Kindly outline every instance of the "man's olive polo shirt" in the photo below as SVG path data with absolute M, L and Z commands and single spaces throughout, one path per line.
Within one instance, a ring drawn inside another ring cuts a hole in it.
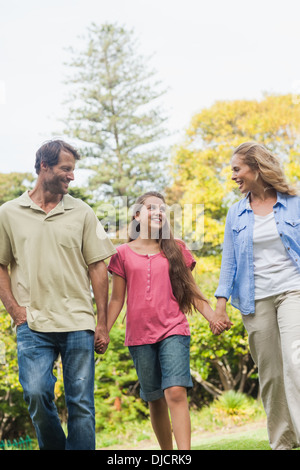
M 95 329 L 95 318 L 91 296 L 90 281 L 87 267 L 91 264 L 109 257 L 116 252 L 112 244 L 93 211 L 86 203 L 69 195 L 64 195 L 61 202 L 47 214 L 40 207 L 34 203 L 27 192 L 20 197 L 4 204 L 0 208 L 0 264 L 10 265 L 11 270 L 10 274 L 13 295 L 20 306 L 26 307 L 28 324 L 31 329 L 42 332 L 60 332 Z

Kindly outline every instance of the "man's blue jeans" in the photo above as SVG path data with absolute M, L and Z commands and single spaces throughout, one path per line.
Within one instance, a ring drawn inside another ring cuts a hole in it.
M 41 450 L 95 450 L 94 376 L 94 333 L 90 331 L 78 331 L 62 333 L 42 333 L 31 330 L 25 322 L 17 328 L 18 357 L 19 367 L 19 379 L 24 391 L 24 398 L 28 406 L 29 412 L 36 431 L 39 444 Z M 53 373 L 54 364 L 60 354 L 62 360 L 65 396 L 68 413 L 68 436 L 63 432 L 54 401 L 54 387 L 56 379 Z

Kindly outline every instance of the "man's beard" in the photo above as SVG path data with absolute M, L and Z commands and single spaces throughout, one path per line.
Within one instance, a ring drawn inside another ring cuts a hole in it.
M 68 187 L 65 186 L 63 181 L 58 177 L 54 177 L 49 181 L 45 181 L 44 184 L 44 188 L 47 192 L 48 191 L 53 194 L 61 194 L 63 195 L 67 193 L 68 191 Z M 66 184 L 68 183 L 66 182 L 65 182 Z

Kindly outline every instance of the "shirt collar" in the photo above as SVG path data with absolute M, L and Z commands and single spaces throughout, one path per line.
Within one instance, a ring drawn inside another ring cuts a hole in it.
M 248 193 L 245 198 L 244 198 L 240 201 L 240 205 L 238 214 L 239 216 L 246 210 L 252 210 L 250 204 L 249 195 L 250 197 L 250 192 L 248 192 Z M 277 201 L 274 206 L 274 207 L 280 204 L 286 207 L 287 195 L 279 192 L 277 190 Z
M 21 195 L 19 199 L 19 203 L 21 206 L 28 207 L 35 209 L 42 210 L 38 205 L 34 203 L 34 201 L 30 198 L 28 190 Z M 62 211 L 72 209 L 74 208 L 73 197 L 68 194 L 67 194 L 63 196 L 62 200 L 58 203 L 57 207 L 61 206 Z
M 287 196 L 288 198 L 287 194 L 282 193 L 278 192 L 277 193 L 277 201 L 275 205 L 275 206 L 279 204 L 283 205 L 285 208 L 287 204 Z
M 63 206 L 65 210 L 73 209 L 75 207 L 74 204 L 74 199 L 71 195 L 67 194 L 63 196 L 62 200 Z
M 239 203 L 239 207 L 238 216 L 239 216 L 246 210 L 252 210 L 250 206 L 249 198 L 250 192 L 248 192 L 248 193 Z

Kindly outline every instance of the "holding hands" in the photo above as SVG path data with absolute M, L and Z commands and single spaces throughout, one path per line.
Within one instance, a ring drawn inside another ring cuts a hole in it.
M 216 309 L 214 312 L 210 305 L 207 301 L 195 301 L 195 305 L 197 309 L 204 317 L 209 323 L 211 331 L 215 335 L 219 335 L 225 330 L 229 330 L 233 324 L 230 320 L 226 312 L 226 305 L 227 299 L 223 298 L 218 298 Z
M 97 325 L 96 328 L 95 332 L 94 347 L 96 353 L 99 354 L 104 354 L 107 349 L 110 340 L 108 332 L 106 326 Z
M 226 303 L 227 299 L 223 298 L 218 298 L 216 309 L 214 313 L 214 318 L 210 322 L 209 321 L 211 330 L 214 335 L 218 335 L 220 334 L 225 330 L 229 330 L 233 324 L 230 320 L 226 312 Z
M 209 324 L 211 330 L 214 335 L 220 335 L 224 330 L 228 330 L 229 329 L 226 324 L 220 321 L 214 322 L 212 320 Z

